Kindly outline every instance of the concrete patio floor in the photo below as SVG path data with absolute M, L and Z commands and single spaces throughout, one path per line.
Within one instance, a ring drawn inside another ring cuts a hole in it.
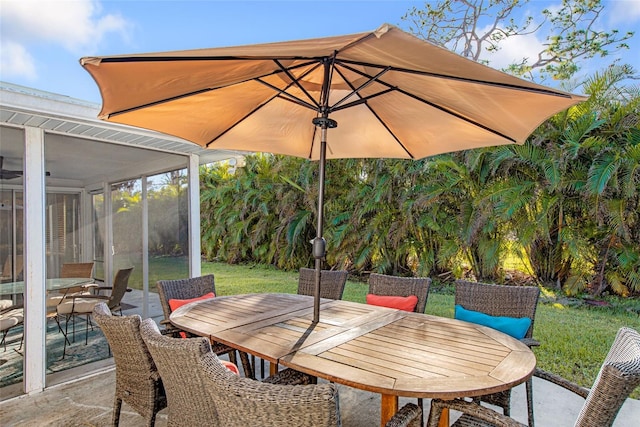
M 43 392 L 32 396 L 22 396 L 0 403 L 0 424 L 4 427 L 62 426 L 66 427 L 81 426 L 109 426 L 111 421 L 115 375 L 114 368 L 107 368 L 103 372 L 84 379 L 50 388 Z M 573 426 L 582 405 L 583 399 L 543 380 L 534 377 L 534 398 L 536 422 L 538 426 Z M 353 389 L 345 386 L 340 386 L 340 407 L 343 427 L 379 426 L 379 395 Z M 620 412 L 614 426 L 619 427 L 637 427 L 640 423 L 640 400 L 627 399 Z M 526 424 L 526 402 L 524 386 L 515 387 L 512 399 L 512 417 Z M 144 424 L 144 420 L 125 403 L 122 408 L 120 427 L 136 427 Z M 158 414 L 156 426 L 163 427 L 167 425 L 167 410 L 165 409 Z M 400 398 L 400 405 L 409 402 L 415 402 L 415 399 Z M 425 408 L 428 412 L 429 402 L 425 400 Z

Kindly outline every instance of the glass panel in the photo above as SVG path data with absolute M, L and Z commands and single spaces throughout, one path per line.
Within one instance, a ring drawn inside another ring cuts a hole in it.
M 189 218 L 188 205 L 188 192 L 187 169 L 182 169 L 149 177 L 147 183 L 148 214 L 149 232 L 149 287 L 151 292 L 156 292 L 156 281 L 162 279 L 188 278 L 189 274 L 188 252 L 189 248 L 188 223 Z
M 25 313 L 22 308 L 24 301 L 23 289 L 24 267 L 24 229 L 23 164 L 25 135 L 22 129 L 0 126 L 0 289 L 0 340 L 4 340 L 0 348 L 0 400 L 22 394 L 23 368 L 24 360 L 23 356 L 24 320 L 20 315 Z
M 14 249 L 13 240 L 14 233 L 13 214 L 13 191 L 9 190 L 2 190 L 0 193 L 0 265 L 1 269 L 0 278 L 0 282 L 9 282 L 14 281 L 15 275 Z
M 104 245 L 105 233 L 104 193 L 96 193 L 91 195 L 92 213 L 93 234 L 92 238 L 93 242 L 94 277 L 98 280 L 105 281 Z
M 142 183 L 141 178 L 112 185 L 111 189 L 113 238 L 112 243 L 113 265 L 113 276 L 120 269 L 134 267 L 128 283 L 128 287 L 141 290 L 143 285 L 142 276 Z
M 81 261 L 81 241 L 79 227 L 80 205 L 80 194 L 47 194 L 46 211 L 46 230 L 47 278 L 57 278 L 61 277 L 61 268 L 63 263 L 76 263 Z
M 13 235 L 14 239 L 13 244 L 14 249 L 13 256 L 14 260 L 13 269 L 13 277 L 17 280 L 24 280 L 24 274 L 23 268 L 24 264 L 24 216 L 24 212 L 23 191 L 15 191 L 14 194 L 15 201 L 14 208 L 14 231 Z
M 61 278 L 70 276 L 89 277 L 84 273 L 74 270 L 63 275 L 62 266 L 66 263 L 83 263 L 80 218 L 81 195 L 77 193 L 48 193 L 46 197 L 45 216 L 45 227 L 46 231 L 45 242 L 46 257 L 47 291 L 46 345 L 47 357 L 46 365 L 48 374 L 59 372 L 109 357 L 108 352 L 104 350 L 106 343 L 103 336 L 97 328 L 93 328 L 86 313 L 82 314 L 79 309 L 65 311 L 63 306 L 72 308 L 76 307 L 71 300 L 63 299 L 71 292 L 87 292 L 80 287 L 69 287 L 63 284 Z
M 4 340 L 0 357 L 0 388 L 22 382 L 23 376 L 23 363 L 22 352 L 24 319 L 17 321 L 11 320 L 21 318 L 14 316 L 22 314 L 23 295 L 14 293 L 15 287 L 12 283 L 23 280 L 23 196 L 22 192 L 0 188 L 0 260 L 1 283 L 6 287 L 4 291 L 0 291 L 0 313 L 3 329 L 0 333 L 0 338 Z M 6 394 L 13 394 L 13 391 Z

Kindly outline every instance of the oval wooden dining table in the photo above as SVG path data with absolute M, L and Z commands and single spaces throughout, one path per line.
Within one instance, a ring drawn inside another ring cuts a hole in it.
M 536 362 L 533 352 L 518 340 L 491 328 L 452 319 L 341 300 L 321 299 L 319 323 L 313 323 L 313 297 L 294 294 L 245 294 L 221 297 L 190 303 L 174 311 L 170 317 L 171 323 L 182 329 L 249 353 L 268 361 L 274 366 L 283 365 L 323 379 L 381 395 L 381 425 L 385 424 L 398 409 L 398 397 L 443 398 L 471 397 L 509 389 L 527 380 L 532 375 Z

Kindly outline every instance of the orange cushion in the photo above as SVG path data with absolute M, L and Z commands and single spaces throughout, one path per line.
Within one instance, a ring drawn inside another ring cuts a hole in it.
M 221 363 L 228 369 L 232 372 L 236 374 L 236 375 L 240 375 L 240 373 L 238 367 L 234 364 L 230 362 L 224 360 L 220 360 Z
M 215 297 L 215 294 L 212 292 L 205 294 L 200 297 L 189 299 L 169 299 L 169 305 L 172 311 L 176 310 L 180 307 L 191 302 L 202 300 L 210 299 Z
M 367 294 L 366 299 L 367 304 L 393 308 L 406 311 L 413 312 L 419 299 L 415 295 L 411 295 L 406 297 L 396 296 L 384 296 L 372 294 Z

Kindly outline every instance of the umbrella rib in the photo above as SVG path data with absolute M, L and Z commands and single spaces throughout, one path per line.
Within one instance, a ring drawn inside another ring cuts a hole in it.
M 335 111 L 342 109 L 338 107 L 347 99 L 353 95 L 358 95 L 359 97 L 359 92 L 371 84 L 376 81 L 388 71 L 392 67 L 386 67 L 376 75 L 372 77 L 364 83 L 357 88 L 352 88 L 353 92 L 347 95 L 337 102 L 332 106 L 332 110 Z M 344 80 L 347 81 L 345 76 L 341 73 L 339 73 Z M 364 97 L 365 100 L 371 97 Z
M 335 107 L 331 107 L 330 111 L 333 112 L 338 111 L 352 107 L 360 104 L 365 103 L 369 100 L 396 90 L 398 89 L 394 87 L 389 87 L 386 89 L 381 91 L 374 94 L 369 95 L 365 97 L 361 97 L 357 100 L 341 106 Z
M 362 98 L 362 97 L 358 100 L 342 106 L 331 110 L 336 111 L 353 106 L 359 104 L 364 104 L 370 112 L 380 123 L 389 133 L 395 140 L 400 147 L 404 150 L 411 159 L 415 159 L 413 155 L 405 146 L 395 134 L 387 125 L 376 112 L 368 105 L 367 100 L 372 98 L 389 92 L 394 90 L 395 88 L 390 87 L 386 90 L 378 93 L 368 97 Z M 338 67 L 335 67 L 336 72 L 338 73 L 351 88 L 353 92 L 356 96 L 360 96 L 356 89 L 346 77 Z
M 207 148 L 217 140 L 241 123 L 250 116 L 263 107 L 276 97 L 278 97 L 278 94 L 274 94 L 274 95 L 250 111 L 232 125 L 228 126 L 226 129 L 213 139 L 206 143 L 205 146 Z
M 275 94 L 267 100 L 259 105 L 248 113 L 235 123 L 227 128 L 227 129 L 215 138 L 206 143 L 205 146 L 208 147 L 243 121 L 274 99 L 274 98 L 279 97 L 282 99 L 310 109 L 316 111 L 319 109 L 301 99 L 294 96 L 284 91 L 293 85 L 293 81 L 286 86 L 284 90 L 264 81 L 259 78 L 253 79 L 275 90 Z M 313 71 L 313 68 L 307 71 L 303 76 Z M 309 65 L 310 63 L 304 64 Z
M 145 104 L 138 105 L 127 109 L 116 111 L 107 114 L 105 118 L 109 118 L 123 114 L 154 106 L 184 98 L 192 96 L 211 91 L 216 89 L 207 88 L 191 92 L 182 94 L 167 98 L 159 100 Z
M 381 84 L 389 88 L 418 101 L 428 105 L 441 111 L 489 132 L 499 136 L 511 142 L 516 143 L 515 139 L 505 134 L 476 121 L 459 113 L 413 94 L 399 88 L 381 80 L 376 80 Z M 366 77 L 372 77 L 361 71 L 346 65 L 343 62 L 341 65 L 347 69 Z M 347 108 L 355 104 L 362 103 L 359 99 L 358 101 L 341 106 L 341 109 Z
M 319 110 L 319 106 L 310 104 L 302 99 L 295 96 L 287 92 L 286 93 L 286 88 L 282 89 L 269 83 L 264 81 L 259 78 L 257 78 L 254 80 L 274 90 L 276 93 L 275 97 L 280 97 L 283 99 L 312 110 L 317 111 Z M 292 85 L 290 84 L 286 87 L 288 88 Z
M 195 91 L 181 94 L 171 97 L 158 100 L 126 109 L 109 113 L 106 117 L 108 118 L 127 113 L 173 101 L 183 98 L 221 89 L 235 85 L 244 83 L 251 80 L 254 80 L 269 86 L 275 90 L 280 92 L 280 89 L 261 80 L 262 78 L 274 75 L 283 71 L 280 70 L 275 70 L 266 74 L 256 77 L 216 87 L 209 87 Z M 307 66 L 318 62 L 316 58 L 307 62 L 290 67 L 290 69 L 294 69 Z M 310 104 L 301 104 L 308 108 L 315 110 L 318 110 Z M 313 71 L 313 67 L 312 69 L 303 74 L 303 76 Z M 297 100 L 293 95 L 287 94 L 287 95 Z M 107 61 L 111 63 L 116 61 Z M 245 58 L 236 58 L 239 59 L 247 59 Z M 127 62 L 135 62 L 133 61 L 124 61 Z M 230 59 L 237 59 L 235 58 L 227 58 Z
M 534 88 L 508 83 L 501 83 L 462 77 L 409 69 L 398 67 L 390 67 L 390 70 L 403 73 L 413 74 L 449 80 L 453 80 L 477 84 L 517 90 L 541 94 L 566 98 L 570 98 L 573 96 L 561 92 L 546 88 Z M 352 71 L 357 71 L 345 65 L 347 64 L 377 68 L 382 68 L 381 64 L 375 64 L 350 60 L 339 59 L 339 63 Z M 360 72 L 363 76 L 368 76 L 367 74 Z
M 298 78 L 292 75 L 288 69 L 282 65 L 278 59 L 274 59 L 274 63 L 291 79 L 292 83 L 296 85 L 316 106 L 316 110 L 320 108 L 320 105 L 309 93 L 300 83 L 299 80 L 307 75 L 317 68 L 321 64 L 321 60 L 317 65 L 318 66 L 312 68 Z M 292 97 L 296 99 L 300 99 L 296 97 L 287 93 L 287 95 Z M 300 101 L 304 102 L 303 100 Z

